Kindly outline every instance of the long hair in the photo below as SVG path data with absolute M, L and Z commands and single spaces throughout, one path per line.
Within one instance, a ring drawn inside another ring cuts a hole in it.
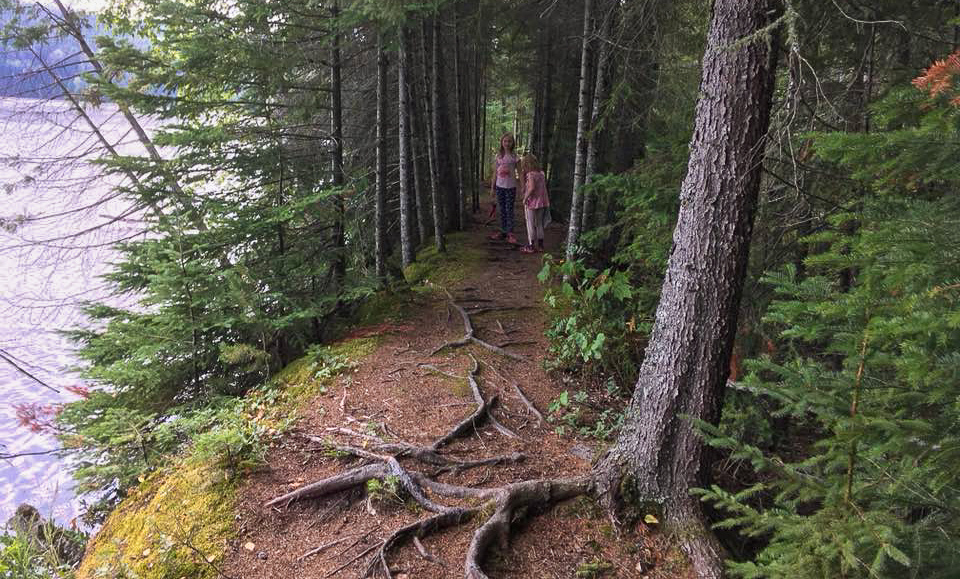
M 514 144 L 514 148 L 516 147 L 516 142 L 515 138 L 512 133 L 506 132 L 500 137 L 499 144 L 499 150 L 498 157 L 502 157 L 506 155 L 506 151 L 503 146 L 503 138 L 510 137 Z M 514 153 L 513 149 L 511 149 L 510 153 Z
M 541 166 L 539 160 L 533 153 L 527 153 L 522 156 L 520 163 L 521 165 L 521 172 L 526 173 L 533 171 L 537 171 L 541 170 Z

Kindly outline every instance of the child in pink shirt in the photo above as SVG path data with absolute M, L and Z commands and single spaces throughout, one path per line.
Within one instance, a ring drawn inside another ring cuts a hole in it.
M 524 155 L 520 162 L 522 181 L 524 208 L 529 244 L 521 249 L 522 253 L 544 252 L 544 228 L 550 222 L 549 199 L 544 173 L 536 156 L 528 153 Z
M 513 232 L 514 222 L 514 206 L 517 189 L 516 171 L 518 159 L 514 152 L 515 142 L 513 135 L 505 132 L 500 141 L 500 150 L 494 161 L 491 182 L 491 192 L 499 206 L 500 214 L 501 232 L 489 236 L 493 239 L 500 240 L 504 239 L 513 245 L 517 242 Z

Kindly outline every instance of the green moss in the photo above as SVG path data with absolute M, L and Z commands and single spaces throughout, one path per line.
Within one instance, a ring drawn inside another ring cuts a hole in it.
M 575 576 L 578 578 L 591 579 L 596 579 L 605 575 L 615 568 L 612 564 L 602 559 L 596 557 L 591 560 L 582 562 L 578 565 Z
M 484 249 L 475 245 L 467 233 L 460 232 L 446 235 L 446 252 L 441 254 L 436 251 L 436 247 L 432 244 L 419 252 L 414 263 L 404 269 L 404 276 L 409 284 L 421 284 L 426 282 L 444 287 L 448 287 L 465 279 L 472 270 L 478 268 L 480 264 L 486 257 Z
M 150 476 L 112 513 L 88 547 L 86 555 L 76 575 L 77 579 L 136 577 L 140 579 L 165 579 L 169 578 L 212 579 L 218 576 L 216 568 L 223 559 L 228 542 L 233 536 L 235 483 L 227 478 L 223 470 L 207 465 L 185 461 Z
M 327 391 L 335 377 L 355 367 L 361 360 L 375 351 L 380 342 L 378 336 L 342 340 L 332 344 L 312 347 L 306 355 L 290 363 L 275 376 L 271 384 L 266 387 L 265 393 L 271 389 L 279 387 L 283 389 L 283 404 L 274 408 L 274 412 L 280 411 L 288 415 L 298 409 L 302 403 Z
M 412 294 L 406 289 L 398 289 L 394 288 L 377 292 L 363 301 L 350 317 L 349 324 L 351 328 L 369 326 L 392 321 L 398 321 L 405 316 L 412 302 Z
M 359 338 L 339 341 L 326 347 L 331 355 L 347 357 L 352 363 L 357 363 L 363 358 L 373 353 L 376 349 L 380 342 L 380 336 L 373 336 L 369 337 Z

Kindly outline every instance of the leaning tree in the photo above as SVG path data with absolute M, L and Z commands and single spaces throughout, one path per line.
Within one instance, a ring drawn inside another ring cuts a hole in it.
M 681 188 L 681 206 L 655 324 L 624 427 L 618 439 L 589 476 L 570 479 L 532 480 L 483 490 L 440 482 L 409 468 L 403 462 L 417 462 L 457 471 L 518 460 L 514 454 L 473 461 L 454 460 L 443 452 L 452 440 L 469 434 L 484 421 L 506 435 L 512 435 L 492 414 L 493 401 L 485 398 L 476 379 L 477 363 L 466 377 L 477 403 L 473 412 L 428 446 L 364 437 L 363 446 L 336 443 L 335 450 L 366 459 L 366 464 L 271 499 L 269 506 L 329 494 L 365 484 L 367 480 L 392 476 L 430 515 L 391 534 L 370 559 L 367 576 L 380 572 L 391 577 L 386 553 L 401 542 L 474 518 L 486 518 L 476 529 L 466 555 L 465 572 L 467 579 L 487 578 L 482 566 L 490 547 L 506 539 L 513 521 L 525 507 L 544 505 L 582 494 L 594 494 L 615 514 L 655 503 L 667 524 L 674 529 L 698 576 L 711 579 L 722 575 L 722 549 L 706 525 L 692 490 L 702 484 L 704 443 L 697 433 L 692 419 L 717 422 L 727 376 L 759 188 L 761 163 L 773 89 L 774 55 L 769 37 L 772 0 L 715 0 L 709 31 L 687 175 Z M 465 336 L 440 348 L 474 345 L 500 350 L 476 337 L 469 313 L 451 299 L 450 306 L 461 314 Z M 446 506 L 427 495 L 451 499 L 475 498 L 473 506 Z
M 700 576 L 713 578 L 722 574 L 720 548 L 704 524 L 698 504 L 689 492 L 702 484 L 704 446 L 692 419 L 718 422 L 727 378 L 760 183 L 761 163 L 773 89 L 775 57 L 771 39 L 765 36 L 772 8 L 768 0 L 717 0 L 714 6 L 705 54 L 687 174 L 682 184 L 679 215 L 651 338 L 630 404 L 625 425 L 616 442 L 595 469 L 599 494 L 608 506 L 620 510 L 628 496 L 659 504 L 668 522 L 680 530 L 683 546 Z

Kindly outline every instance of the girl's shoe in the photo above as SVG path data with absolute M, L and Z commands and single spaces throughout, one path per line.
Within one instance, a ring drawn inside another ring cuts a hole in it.
M 518 243 L 517 239 L 513 233 L 509 233 L 506 235 L 506 239 L 508 243 L 516 245 Z
M 524 245 L 520 250 L 521 253 L 528 254 L 532 254 L 536 252 L 536 251 L 533 246 L 529 245 Z

